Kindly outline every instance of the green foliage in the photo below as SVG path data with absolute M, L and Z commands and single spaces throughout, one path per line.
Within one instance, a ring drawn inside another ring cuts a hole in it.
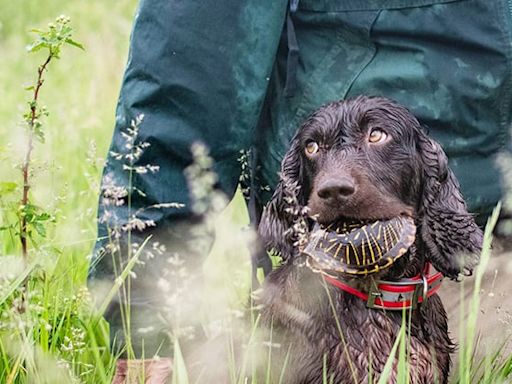
M 66 16 L 62 15 L 56 19 L 55 23 L 49 23 L 47 31 L 39 29 L 34 29 L 31 31 L 37 34 L 37 39 L 26 48 L 30 52 L 36 52 L 45 48 L 49 50 L 49 55 L 55 58 L 59 58 L 60 56 L 61 49 L 64 44 L 68 44 L 74 46 L 83 50 L 84 48 L 82 44 L 72 39 L 72 33 L 73 31 L 69 24 L 70 22 L 70 18 Z
M 32 240 L 34 240 L 34 234 L 33 230 L 42 237 L 46 237 L 46 228 L 45 224 L 48 222 L 54 221 L 54 217 L 50 213 L 46 212 L 40 207 L 33 204 L 29 203 L 25 205 L 20 205 L 18 213 L 20 218 L 24 217 L 27 221 L 28 227 L 26 234 Z
M 43 75 L 52 59 L 59 59 L 61 52 L 63 46 L 67 44 L 84 50 L 83 45 L 72 39 L 73 30 L 70 24 L 70 18 L 61 14 L 53 23 L 48 23 L 48 30 L 34 29 L 31 31 L 36 33 L 36 38 L 27 48 L 27 52 L 33 53 L 42 50 L 47 50 L 47 58 L 38 69 L 38 77 L 35 84 L 24 88 L 25 90 L 33 92 L 33 96 L 32 100 L 28 102 L 29 110 L 22 115 L 30 131 L 42 142 L 44 142 L 44 131 L 43 133 L 41 118 L 49 115 L 45 106 L 39 106 L 38 98 L 40 89 L 44 82 Z
M 20 164 L 16 169 L 21 170 L 22 182 L 4 181 L 0 182 L 1 230 L 9 235 L 1 242 L 15 245 L 18 239 L 22 245 L 11 247 L 19 254 L 20 248 L 24 258 L 3 255 L 0 259 L 0 381 L 9 383 L 36 382 L 71 382 L 73 376 L 79 377 L 91 369 L 92 365 L 76 357 L 91 355 L 86 349 L 90 341 L 107 343 L 107 338 L 98 338 L 97 331 L 103 328 L 100 324 L 93 330 L 84 326 L 84 318 L 91 315 L 84 310 L 89 307 L 87 291 L 83 287 L 63 295 L 64 279 L 49 268 L 44 268 L 47 256 L 57 262 L 62 252 L 51 243 L 37 244 L 48 236 L 47 223 L 55 221 L 55 215 L 41 206 L 34 203 L 30 191 L 32 187 L 34 138 L 44 143 L 43 118 L 49 115 L 46 107 L 39 104 L 40 91 L 45 81 L 44 77 L 52 60 L 60 57 L 64 44 L 84 48 L 73 39 L 69 18 L 61 15 L 54 24 L 50 24 L 47 31 L 38 30 L 36 40 L 29 48 L 29 52 L 47 52 L 37 71 L 37 78 L 34 85 L 23 87 L 32 94 L 27 110 L 23 115 L 26 131 Z M 68 369 L 45 369 L 42 361 L 54 360 L 53 355 L 63 363 Z M 31 251 L 31 262 L 28 258 L 28 239 L 35 246 L 42 245 Z M 95 331 L 93 339 L 86 336 Z
M 22 114 L 27 127 L 26 146 L 21 169 L 23 184 L 19 198 L 20 204 L 11 203 L 4 206 L 16 211 L 14 215 L 4 215 L 6 224 L 0 226 L 0 230 L 8 230 L 13 231 L 15 236 L 20 238 L 23 256 L 27 258 L 28 249 L 26 240 L 31 239 L 32 244 L 36 244 L 35 233 L 43 238 L 47 236 L 46 223 L 56 220 L 54 216 L 39 206 L 32 203 L 29 194 L 30 186 L 30 178 L 31 156 L 33 149 L 33 137 L 37 138 L 40 142 L 44 142 L 44 132 L 41 118 L 48 115 L 47 107 L 39 105 L 40 90 L 44 83 L 44 75 L 51 60 L 59 58 L 63 45 L 67 44 L 84 49 L 81 44 L 72 39 L 73 30 L 69 24 L 71 19 L 62 15 L 56 19 L 55 24 L 49 23 L 47 31 L 41 30 L 34 30 L 37 34 L 36 40 L 27 48 L 29 52 L 36 52 L 43 49 L 47 50 L 47 57 L 37 70 L 38 75 L 35 84 L 24 88 L 32 93 L 32 98 L 28 103 L 28 110 Z M 4 182 L 0 186 L 0 191 L 4 199 L 8 196 L 16 194 L 18 183 L 10 181 Z M 16 220 L 8 220 L 13 218 Z

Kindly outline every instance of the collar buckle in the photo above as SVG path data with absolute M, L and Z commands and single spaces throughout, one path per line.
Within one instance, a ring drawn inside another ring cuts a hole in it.
M 429 287 L 427 277 L 422 273 L 420 277 L 422 278 L 420 279 L 415 287 L 411 301 L 411 308 L 415 310 L 418 306 L 420 297 L 422 299 L 422 303 L 426 302 L 428 298 L 428 293 Z
M 372 279 L 368 293 L 368 298 L 366 303 L 368 308 L 377 309 L 393 309 L 387 307 L 384 303 L 390 301 L 398 303 L 403 303 L 403 307 L 393 308 L 394 309 L 401 309 L 405 308 L 416 309 L 420 303 L 426 302 L 428 298 L 429 286 L 428 278 L 422 273 L 419 277 L 421 278 L 413 281 L 399 282 L 391 282 L 378 280 L 376 281 Z M 378 288 L 380 284 L 390 284 L 398 286 L 414 285 L 412 292 L 401 294 L 391 294 Z M 380 300 L 376 303 L 377 299 Z

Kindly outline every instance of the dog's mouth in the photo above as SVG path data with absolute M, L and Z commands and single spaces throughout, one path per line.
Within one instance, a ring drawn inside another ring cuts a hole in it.
M 412 218 L 406 214 L 388 219 L 374 220 L 366 220 L 346 219 L 327 225 L 315 223 L 311 231 L 309 239 L 302 252 L 309 257 L 309 263 L 311 267 L 327 273 L 331 272 L 352 275 L 366 275 L 376 273 L 391 266 L 397 259 L 404 255 L 415 240 L 416 227 Z

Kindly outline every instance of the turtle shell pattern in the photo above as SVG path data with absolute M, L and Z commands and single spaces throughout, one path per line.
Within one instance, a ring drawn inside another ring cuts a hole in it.
M 302 253 L 308 255 L 313 261 L 310 265 L 323 271 L 328 271 L 354 275 L 365 275 L 375 273 L 389 267 L 400 257 L 405 254 L 408 248 L 414 243 L 416 227 L 412 218 L 407 216 L 399 216 L 390 219 L 371 222 L 354 221 L 335 224 L 323 227 L 317 223 L 311 232 L 309 241 Z

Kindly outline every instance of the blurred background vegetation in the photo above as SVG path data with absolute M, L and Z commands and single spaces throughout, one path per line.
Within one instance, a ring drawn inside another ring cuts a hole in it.
M 36 144 L 34 154 L 32 192 L 36 203 L 57 214 L 56 225 L 49 227 L 49 238 L 54 246 L 71 247 L 69 255 L 83 267 L 72 269 L 76 281 L 84 281 L 87 261 L 84 256 L 90 251 L 95 235 L 95 220 L 99 178 L 101 174 L 102 160 L 107 152 L 114 124 L 116 102 L 127 56 L 131 23 L 137 4 L 137 0 L 98 0 L 76 1 L 48 0 L 22 0 L 16 1 L 0 0 L 0 50 L 2 58 L 2 68 L 0 72 L 0 153 L 1 159 L 0 172 L 2 180 L 20 181 L 20 172 L 18 168 L 25 150 L 24 133 L 21 116 L 31 95 L 23 87 L 35 81 L 37 66 L 44 60 L 45 52 L 29 55 L 24 48 L 34 39 L 31 28 L 44 28 L 60 14 L 70 15 L 74 32 L 74 38 L 85 45 L 85 52 L 75 49 L 66 49 L 61 60 L 53 62 L 46 76 L 46 82 L 41 91 L 41 103 L 47 106 L 50 114 L 45 123 L 46 140 L 44 144 Z M 0 245 L 3 254 L 13 253 L 12 243 L 4 238 Z

